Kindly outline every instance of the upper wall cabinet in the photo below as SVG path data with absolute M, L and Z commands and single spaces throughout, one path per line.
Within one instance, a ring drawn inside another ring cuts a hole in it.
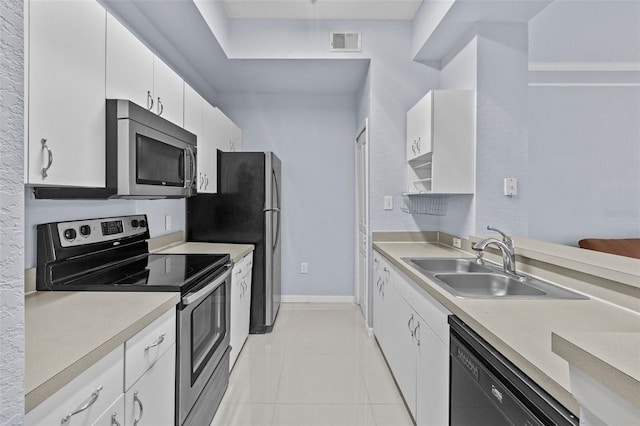
M 474 92 L 466 90 L 438 90 L 427 93 L 407 114 L 408 193 L 457 194 L 469 194 L 474 192 L 475 180 L 475 135 Z
M 26 5 L 26 107 L 25 179 L 27 184 L 44 185 L 98 187 L 105 187 L 105 29 L 106 11 L 94 0 L 73 1 L 29 0 Z
M 183 126 L 183 80 L 115 18 L 107 13 L 106 60 L 106 97 L 110 99 L 127 99 L 150 110 L 177 125 Z

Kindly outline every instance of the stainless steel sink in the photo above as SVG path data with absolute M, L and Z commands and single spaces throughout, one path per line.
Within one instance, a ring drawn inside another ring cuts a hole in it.
M 462 298 L 485 299 L 535 299 L 539 300 L 552 299 L 585 300 L 590 298 L 565 289 L 543 280 L 528 276 L 515 277 L 503 272 L 500 266 L 490 264 L 478 265 L 473 258 L 401 258 L 407 263 L 415 268 L 436 284 L 456 297 Z
M 495 273 L 487 274 L 437 274 L 433 277 L 443 282 L 462 297 L 494 297 L 517 296 L 543 296 L 547 293 L 524 283 L 517 279 L 508 276 Z
M 402 260 L 416 267 L 420 270 L 430 273 L 459 272 L 494 272 L 490 267 L 477 264 L 474 259 L 468 258 L 402 258 Z

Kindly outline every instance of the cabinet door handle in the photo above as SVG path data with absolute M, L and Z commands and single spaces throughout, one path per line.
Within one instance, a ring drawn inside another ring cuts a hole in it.
M 208 188 L 209 180 L 207 175 L 205 173 L 205 191 Z
M 103 388 L 102 384 L 94 391 L 86 402 L 78 408 L 69 413 L 64 417 L 61 420 L 60 424 L 63 425 L 67 424 L 71 418 L 73 416 L 86 410 L 94 404 L 98 398 L 100 392 Z
M 414 331 L 411 325 L 411 322 L 412 324 L 414 318 L 412 313 L 411 316 L 407 324 L 408 327 L 411 335 L 413 338 L 414 334 Z
M 158 110 L 158 115 L 161 116 L 164 108 L 160 97 L 157 98 L 158 104 L 157 108 Z
M 134 404 L 136 403 L 139 405 L 140 411 L 140 417 L 136 419 L 134 417 L 134 426 L 137 426 L 143 416 L 143 405 L 141 401 L 138 397 L 138 392 L 136 391 L 133 396 Z
M 111 426 L 121 426 L 121 424 L 116 420 L 117 413 L 113 413 L 111 417 Z
M 154 342 L 145 348 L 145 352 L 154 347 L 158 346 L 163 343 L 163 342 L 165 338 L 165 333 L 162 333 Z
M 417 346 L 420 346 L 420 338 L 419 336 L 420 324 L 419 321 L 413 331 L 413 334 L 416 340 L 417 344 Z
M 150 112 L 153 109 L 154 101 L 150 91 L 148 91 L 147 102 L 147 108 Z
M 51 166 L 53 162 L 53 155 L 51 150 L 47 145 L 47 139 L 43 138 L 41 139 L 42 151 L 46 150 L 48 154 L 48 160 L 47 164 L 42 170 L 42 178 L 44 179 L 48 177 L 48 173 L 47 173 Z
M 199 182 L 200 180 L 199 188 L 200 190 L 204 189 L 204 177 L 202 173 L 200 171 L 199 174 Z

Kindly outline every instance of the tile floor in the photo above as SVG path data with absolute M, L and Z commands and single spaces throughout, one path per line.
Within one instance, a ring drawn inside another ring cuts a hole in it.
M 366 335 L 364 320 L 358 307 L 350 304 L 282 304 L 273 332 L 265 335 L 250 335 L 231 373 L 229 386 L 211 426 L 304 425 L 334 425 L 338 426 L 367 425 L 409 426 L 413 424 L 375 340 Z

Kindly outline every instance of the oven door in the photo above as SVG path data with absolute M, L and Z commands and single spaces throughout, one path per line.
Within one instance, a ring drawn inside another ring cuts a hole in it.
M 183 296 L 178 312 L 177 324 L 179 336 L 177 367 L 178 378 L 177 383 L 177 419 L 179 424 L 183 424 L 224 355 L 230 343 L 229 331 L 230 327 L 230 292 L 232 261 L 224 266 L 225 270 L 208 284 L 198 290 Z

